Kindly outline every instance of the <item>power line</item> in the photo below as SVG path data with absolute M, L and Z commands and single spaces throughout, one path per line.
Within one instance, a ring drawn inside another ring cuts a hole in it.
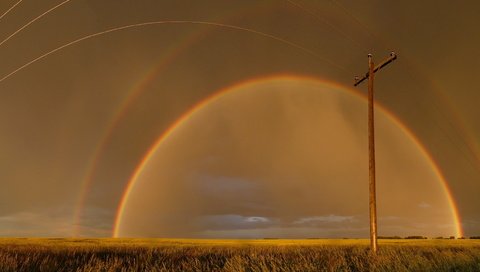
M 114 32 L 133 28 L 156 25 L 169 24 L 193 24 L 220 27 L 252 33 L 261 36 L 272 39 L 285 44 L 309 54 L 329 64 L 346 73 L 350 73 L 350 70 L 324 57 L 319 55 L 313 51 L 302 46 L 282 38 L 263 32 L 248 28 L 232 25 L 220 23 L 203 21 L 197 21 L 178 20 L 174 21 L 156 21 L 133 24 L 117 27 L 102 31 L 82 37 L 67 43 L 41 55 L 38 57 L 28 62 L 4 76 L 0 80 L 2 82 L 11 76 L 38 61 L 50 55 L 63 49 L 88 39 Z
M 354 44 L 366 54 L 367 52 L 363 46 L 358 42 L 354 39 L 352 38 L 336 26 L 318 15 L 318 14 L 308 9 L 304 6 L 292 0 L 285 0 L 288 2 L 292 5 L 302 10 L 317 20 L 327 25 L 335 31 L 336 31 L 341 34 L 341 35 L 352 43 Z
M 14 32 L 2 41 L 0 42 L 0 46 L 15 36 L 20 32 L 38 20 L 45 16 L 51 12 L 52 12 L 63 5 L 71 1 L 72 0 L 65 0 L 65 1 L 51 8 L 38 16 L 31 20 L 27 23 Z
M 17 2 L 12 6 L 5 12 L 0 16 L 0 20 L 5 16 L 18 5 L 24 0 L 20 0 Z

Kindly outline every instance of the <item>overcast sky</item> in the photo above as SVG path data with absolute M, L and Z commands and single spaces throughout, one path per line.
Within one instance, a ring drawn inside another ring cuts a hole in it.
M 480 235 L 480 138 L 478 73 L 480 40 L 478 33 L 480 5 L 475 1 L 464 1 L 460 4 L 449 1 L 315 1 L 295 0 L 247 1 L 69 0 L 20 1 L 3 0 L 0 6 L 0 41 L 0 183 L 0 236 L 111 236 L 117 210 L 128 182 L 150 148 L 176 121 L 200 102 L 220 90 L 230 89 L 225 95 L 205 105 L 169 135 L 146 166 L 127 202 L 119 233 L 124 236 L 213 237 L 368 237 L 366 102 L 362 97 L 367 85 L 352 89 L 353 77 L 367 71 L 367 53 L 372 53 L 377 63 L 395 51 L 400 58 L 376 75 L 376 99 L 383 109 L 377 108 L 379 212 L 379 233 L 386 235 L 455 235 L 450 206 L 434 164 L 438 166 L 450 189 L 466 236 Z M 158 23 L 123 28 L 70 43 L 103 31 L 148 22 Z M 36 21 L 31 20 L 62 3 Z M 15 70 L 42 56 L 39 60 Z

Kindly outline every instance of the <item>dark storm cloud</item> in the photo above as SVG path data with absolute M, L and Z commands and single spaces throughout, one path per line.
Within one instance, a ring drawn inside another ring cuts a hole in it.
M 112 210 L 99 208 L 89 207 L 89 208 L 82 210 L 79 220 L 75 221 L 74 222 L 72 234 L 88 237 L 107 237 L 111 235 L 111 231 L 112 227 L 110 222 L 114 221 L 113 215 L 111 211 Z
M 69 210 L 49 209 L 43 209 L 39 210 L 35 210 L 19 212 L 0 216 L 0 227 L 1 225 L 0 235 L 3 236 L 17 237 L 24 236 L 39 236 L 43 237 L 45 236 L 49 237 L 53 236 L 62 237 L 70 237 L 73 230 L 72 218 Z

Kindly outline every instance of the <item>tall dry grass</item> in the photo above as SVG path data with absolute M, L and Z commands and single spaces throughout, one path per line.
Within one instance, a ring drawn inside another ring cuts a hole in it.
M 391 241 L 381 244 L 377 255 L 370 254 L 367 241 L 297 241 L 285 242 L 281 240 L 276 241 L 240 242 L 211 241 L 207 242 L 183 240 L 150 240 L 76 239 L 3 239 L 0 243 L 0 271 L 480 271 L 480 243 L 468 241 L 429 241 L 415 242 Z

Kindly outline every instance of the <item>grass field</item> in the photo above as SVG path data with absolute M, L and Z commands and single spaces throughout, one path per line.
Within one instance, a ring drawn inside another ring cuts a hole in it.
M 352 239 L 264 240 L 199 240 L 165 239 L 68 239 L 4 238 L 0 241 L 0 271 L 480 271 L 480 240 L 380 240 L 378 255 L 371 255 L 368 247 L 368 240 Z

